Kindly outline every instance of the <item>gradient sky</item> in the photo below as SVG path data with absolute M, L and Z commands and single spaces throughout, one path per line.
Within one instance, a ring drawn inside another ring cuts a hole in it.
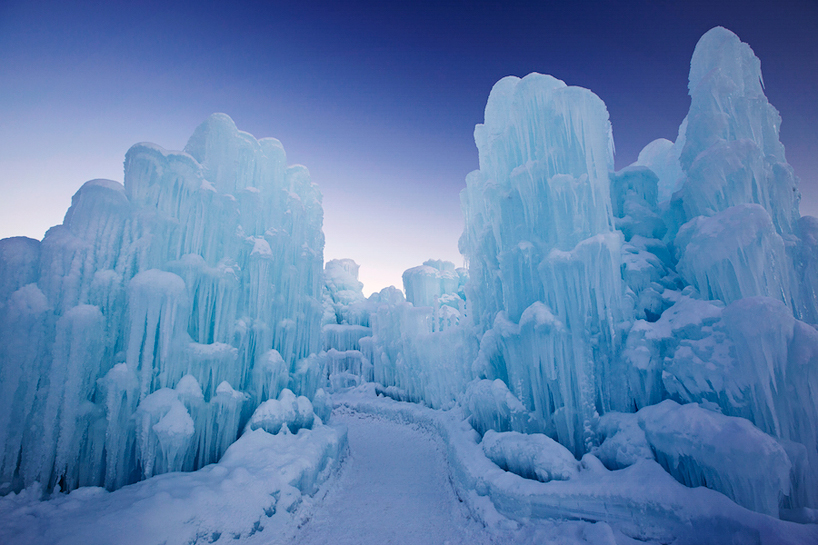
M 801 180 L 802 214 L 818 215 L 818 2 L 811 0 L 768 2 L 611 1 L 533 2 L 280 2 L 49 2 L 0 0 L 0 237 L 23 235 L 40 239 L 48 227 L 60 223 L 74 193 L 85 180 L 102 177 L 122 181 L 123 154 L 136 142 L 151 141 L 170 149 L 182 149 L 195 127 L 213 112 L 227 112 L 240 128 L 259 137 L 274 136 L 282 141 L 290 163 L 305 164 L 324 195 L 326 258 L 351 257 L 360 264 L 365 294 L 391 284 L 401 287 L 401 272 L 432 257 L 464 264 L 456 248 L 463 223 L 458 200 L 467 172 L 478 168 L 472 128 L 480 121 L 491 86 L 503 76 L 541 72 L 592 90 L 606 102 L 614 130 L 617 170 L 634 161 L 640 149 L 655 138 L 674 139 L 690 104 L 686 88 L 690 57 L 699 37 L 715 25 L 726 26 L 752 47 L 761 60 L 767 96 L 783 117 L 781 136 L 789 160 Z

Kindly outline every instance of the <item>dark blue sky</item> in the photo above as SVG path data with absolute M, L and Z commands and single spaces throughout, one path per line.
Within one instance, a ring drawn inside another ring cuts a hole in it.
M 179 150 L 198 123 L 217 110 L 230 114 L 240 128 L 260 137 L 274 136 L 282 140 L 290 162 L 305 164 L 324 193 L 326 258 L 351 257 L 359 261 L 366 292 L 400 281 L 400 271 L 433 256 L 460 261 L 455 247 L 462 225 L 458 195 L 467 173 L 478 166 L 472 135 L 492 85 L 503 76 L 542 72 L 594 91 L 606 102 L 613 126 L 617 169 L 631 163 L 645 144 L 658 137 L 673 139 L 688 107 L 687 80 L 690 57 L 699 37 L 715 25 L 725 26 L 751 45 L 761 60 L 768 97 L 783 115 L 781 136 L 806 196 L 801 213 L 818 214 L 818 5 L 817 1 L 747 2 L 444 2 L 427 4 L 416 2 L 189 2 L 0 2 L 0 187 L 6 197 L 0 203 L 0 237 L 21 234 L 40 238 L 47 227 L 60 222 L 73 194 L 85 180 L 103 176 L 122 181 L 122 159 L 130 144 L 145 140 Z

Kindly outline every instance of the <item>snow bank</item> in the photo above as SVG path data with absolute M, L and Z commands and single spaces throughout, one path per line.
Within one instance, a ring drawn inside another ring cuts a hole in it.
M 220 462 L 191 473 L 166 473 L 110 493 L 100 488 L 80 488 L 68 494 L 56 494 L 48 501 L 39 501 L 42 491 L 39 485 L 0 498 L 0 541 L 5 544 L 92 545 L 123 544 L 144 545 L 214 543 L 233 543 L 238 539 L 258 534 L 268 540 L 286 542 L 299 521 L 298 509 L 336 469 L 346 450 L 346 430 L 342 427 L 318 426 L 310 430 L 303 429 L 297 434 L 272 435 L 262 430 L 249 431 L 229 448 Z

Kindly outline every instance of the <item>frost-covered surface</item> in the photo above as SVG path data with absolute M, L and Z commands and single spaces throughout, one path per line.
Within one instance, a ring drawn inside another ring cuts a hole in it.
M 488 99 L 484 122 L 475 128 L 481 170 L 471 173 L 461 197 L 467 226 L 459 243 L 470 264 L 470 280 L 465 289 L 472 318 L 481 337 L 478 373 L 486 378 L 504 380 L 513 394 L 576 454 L 584 453 L 593 444 L 590 427 L 599 410 L 624 409 L 627 401 L 616 397 L 621 390 L 621 373 L 614 373 L 610 363 L 617 349 L 616 323 L 624 317 L 620 268 L 621 233 L 614 230 L 608 173 L 613 166 L 613 141 L 605 103 L 587 89 L 570 87 L 550 76 L 532 74 L 521 79 L 508 76 L 495 85 Z
M 519 522 L 500 515 L 487 499 L 468 495 L 471 500 L 465 501 L 456 492 L 447 458 L 447 447 L 435 429 L 423 423 L 412 423 L 391 413 L 358 413 L 343 406 L 333 415 L 334 419 L 348 426 L 349 453 L 338 479 L 328 482 L 324 501 L 314 504 L 307 510 L 309 519 L 292 541 L 299 545 L 335 543 L 347 545 L 380 545 L 391 542 L 411 545 L 502 544 L 517 543 L 573 545 L 611 545 L 630 542 L 623 534 L 604 522 L 530 520 Z
M 84 487 L 67 494 L 54 494 L 50 500 L 40 501 L 42 489 L 38 483 L 18 494 L 12 493 L 0 499 L 0 542 L 9 545 L 61 544 L 108 545 L 113 543 L 143 545 L 246 542 L 252 535 L 260 542 L 286 543 L 296 531 L 297 524 L 303 522 L 300 511 L 302 503 L 309 504 L 321 484 L 336 471 L 346 450 L 346 429 L 342 426 L 318 426 L 295 434 L 281 433 L 274 436 L 260 429 L 246 433 L 230 447 L 220 461 L 192 473 L 166 473 L 112 492 L 96 487 Z
M 818 441 L 815 423 L 818 418 L 818 406 L 815 392 L 818 385 L 818 332 L 812 327 L 793 318 L 788 308 L 778 301 L 767 298 L 748 298 L 736 302 L 723 309 L 717 322 L 712 319 L 688 329 L 688 333 L 669 354 L 663 374 L 664 385 L 671 397 L 683 402 L 700 401 L 710 402 L 726 414 L 746 418 L 763 431 L 784 441 L 794 466 L 792 495 L 785 505 L 816 506 L 816 468 L 818 464 Z M 664 343 L 674 340 L 665 338 Z
M 308 521 L 292 541 L 300 545 L 324 545 L 329 543 L 355 545 L 401 543 L 413 545 L 449 543 L 453 545 L 487 544 L 495 542 L 492 533 L 472 517 L 468 509 L 458 499 L 449 480 L 449 470 L 438 435 L 418 427 L 348 411 L 339 411 L 334 416 L 334 421 L 343 423 L 348 429 L 349 452 L 337 482 L 330 483 L 325 500 L 312 509 Z
M 476 341 L 465 327 L 466 302 L 463 287 L 468 277 L 465 269 L 456 269 L 450 261 L 428 260 L 421 266 L 407 270 L 403 277 L 407 298 L 397 288 L 388 287 L 361 303 L 362 294 L 342 304 L 335 303 L 337 322 L 324 325 L 326 354 L 322 356 L 332 388 L 343 388 L 374 380 L 390 390 L 395 397 L 422 402 L 435 407 L 450 407 L 472 377 L 469 368 L 477 349 Z M 353 309 L 365 313 L 362 319 L 369 327 L 348 324 L 344 319 Z M 327 281 L 328 291 L 332 292 L 334 282 Z
M 769 215 L 759 204 L 741 204 L 726 209 L 710 217 L 698 216 L 681 227 L 675 239 L 675 244 L 679 250 L 678 270 L 682 277 L 708 299 L 716 299 L 729 303 L 746 297 L 759 296 L 773 297 L 781 300 L 788 306 L 793 307 L 794 283 L 790 262 L 787 258 L 783 239 L 776 232 Z
M 537 424 L 519 400 L 509 390 L 506 384 L 501 379 L 491 380 L 484 379 L 472 381 L 459 400 L 459 404 L 472 427 L 482 435 L 491 430 L 499 432 L 537 430 Z
M 439 433 L 445 442 L 454 484 L 459 497 L 465 501 L 475 517 L 491 528 L 503 527 L 507 518 L 524 527 L 533 520 L 553 518 L 603 522 L 611 531 L 608 541 L 600 539 L 600 543 L 629 543 L 633 540 L 651 543 L 676 543 L 719 544 L 733 542 L 764 544 L 800 544 L 818 541 L 818 526 L 787 522 L 740 507 L 721 494 L 703 487 L 689 488 L 676 481 L 656 461 L 643 459 L 624 469 L 610 472 L 593 454 L 587 454 L 577 463 L 578 471 L 568 479 L 545 482 L 526 478 L 502 469 L 485 455 L 480 436 L 468 423 L 459 409 L 440 411 L 375 395 L 374 388 L 363 387 L 345 394 L 336 394 L 336 402 L 360 412 L 419 425 Z
M 406 270 L 403 274 L 403 282 L 407 301 L 416 306 L 423 306 L 434 307 L 443 302 L 449 302 L 449 306 L 452 306 L 453 296 L 458 295 L 462 298 L 465 283 L 468 278 L 467 270 L 461 268 L 455 269 L 454 264 L 450 262 L 438 260 L 427 260 L 423 265 Z M 455 304 L 454 308 L 462 311 L 462 305 Z
M 792 467 L 784 448 L 772 437 L 764 433 L 745 419 L 723 415 L 695 404 L 679 405 L 669 399 L 659 404 L 641 409 L 637 414 L 646 439 L 657 459 L 666 469 L 685 485 L 693 487 L 706 485 L 723 493 L 744 507 L 777 517 L 781 500 L 790 494 L 790 475 Z
M 764 95 L 760 62 L 748 44 L 741 42 L 734 33 L 717 26 L 702 37 L 694 50 L 689 79 L 691 102 L 683 148 L 680 155 L 680 163 L 687 176 L 680 194 L 687 219 L 700 215 L 709 216 L 736 204 L 757 203 L 769 213 L 778 232 L 785 236 L 791 234 L 798 215 L 798 201 L 797 180 L 784 157 L 784 149 L 779 139 L 780 116 Z
M 550 479 L 535 455 L 554 439 L 580 459 L 591 451 L 608 470 L 637 472 L 648 466 L 689 487 L 706 486 L 748 508 L 770 515 L 807 520 L 814 517 L 818 474 L 817 407 L 818 338 L 813 327 L 816 305 L 816 225 L 812 218 L 797 218 L 797 184 L 778 141 L 778 117 L 758 87 L 760 66 L 749 47 L 726 29 L 716 28 L 703 37 L 691 62 L 691 113 L 680 125 L 678 142 L 651 143 L 636 165 L 610 173 L 612 138 L 604 105 L 591 93 L 538 74 L 499 81 L 488 99 L 485 122 L 475 129 L 481 168 L 469 176 L 462 198 L 467 227 L 460 242 L 471 269 L 458 322 L 439 328 L 441 269 L 433 261 L 405 272 L 406 303 L 373 297 L 369 311 L 372 336 L 356 338 L 364 358 L 372 363 L 377 391 L 392 398 L 447 409 L 456 405 L 476 432 L 491 439 L 485 453 L 500 467 L 531 477 Z M 761 171 L 746 161 L 748 149 L 762 159 Z M 703 175 L 720 178 L 702 189 Z M 537 450 L 526 445 L 542 440 Z
M 228 116 L 216 113 L 196 129 L 184 152 L 168 151 L 153 144 L 137 144 L 126 153 L 124 185 L 107 180 L 90 180 L 76 193 L 62 225 L 52 228 L 41 242 L 18 238 L 0 242 L 0 491 L 18 490 L 38 482 L 48 489 L 95 485 L 113 489 L 157 473 L 201 467 L 221 457 L 257 404 L 277 396 L 300 361 L 321 349 L 321 301 L 323 249 L 321 195 L 303 166 L 287 167 L 283 149 L 277 139 L 257 139 L 239 130 Z M 185 393 L 172 393 L 185 380 Z
M 467 227 L 460 242 L 470 266 L 462 317 L 453 327 L 437 329 L 439 271 L 430 262 L 403 275 L 408 302 L 383 302 L 369 310 L 373 336 L 358 339 L 365 357 L 372 362 L 377 391 L 398 400 L 419 402 L 436 409 L 457 406 L 474 430 L 491 440 L 486 452 L 498 467 L 537 477 L 535 455 L 554 439 L 580 459 L 591 451 L 612 474 L 660 471 L 687 487 L 707 486 L 747 508 L 776 517 L 811 519 L 818 474 L 816 379 L 818 340 L 814 330 L 817 228 L 811 218 L 797 219 L 797 184 L 778 141 L 778 117 L 758 87 L 760 66 L 749 47 L 726 29 L 716 28 L 703 37 L 691 62 L 691 113 L 682 123 L 677 141 L 650 144 L 636 165 L 610 174 L 612 140 L 604 106 L 592 93 L 537 74 L 498 81 L 488 100 L 485 122 L 475 130 L 481 169 L 469 176 L 462 198 Z M 532 451 L 518 433 L 540 437 L 544 444 Z M 761 171 L 748 158 L 747 149 L 762 159 Z M 720 177 L 701 190 L 702 175 Z
M 560 538 L 601 543 L 818 543 L 818 218 L 799 218 L 797 182 L 778 138 L 780 119 L 762 92 L 760 63 L 749 47 L 724 28 L 714 28 L 696 46 L 690 72 L 691 109 L 674 141 L 649 143 L 634 165 L 613 173 L 613 138 L 605 105 L 595 94 L 540 74 L 502 79 L 490 92 L 483 123 L 474 130 L 481 168 L 469 175 L 461 197 L 466 222 L 460 245 L 470 270 L 434 259 L 404 272 L 404 294 L 392 286 L 365 299 L 354 260 L 331 260 L 321 272 L 320 196 L 301 166 L 284 170 L 283 152 L 275 141 L 255 141 L 217 114 L 196 131 L 184 154 L 140 143 L 127 155 L 125 187 L 100 179 L 85 184 L 63 222 L 40 242 L 19 238 L 0 241 L 0 386 L 1 492 L 58 483 L 67 489 L 94 483 L 113 488 L 163 472 L 195 469 L 220 458 L 239 433 L 318 438 L 331 416 L 331 393 L 344 407 L 432 430 L 442 438 L 456 495 L 499 542 Z M 543 519 L 581 519 L 564 534 L 543 530 Z M 9 494 L 4 505 L 25 501 L 31 510 L 50 509 Z M 347 512 L 365 498 L 353 496 L 335 506 Z
M 498 433 L 490 429 L 483 437 L 481 443 L 485 455 L 501 468 L 529 479 L 535 479 L 542 482 L 548 482 L 552 480 L 568 480 L 577 475 L 580 469 L 580 465 L 569 450 L 544 434 L 524 434 L 517 432 L 506 432 Z
M 261 429 L 272 434 L 279 434 L 285 426 L 288 432 L 296 433 L 301 429 L 311 429 L 315 419 L 312 403 L 304 396 L 297 396 L 288 389 L 284 389 L 277 399 L 272 399 L 264 402 L 256 408 L 247 424 L 246 431 Z

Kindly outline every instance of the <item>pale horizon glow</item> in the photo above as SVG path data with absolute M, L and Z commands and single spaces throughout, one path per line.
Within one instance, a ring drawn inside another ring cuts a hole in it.
M 479 4 L 467 10 L 450 3 L 393 5 L 365 2 L 342 6 L 312 2 L 263 6 L 238 2 L 228 7 L 160 3 L 136 6 L 13 0 L 0 4 L 0 184 L 0 237 L 23 236 L 41 239 L 49 227 L 60 224 L 74 194 L 87 179 L 106 178 L 122 182 L 124 155 L 131 145 L 148 140 L 168 149 L 182 149 L 196 126 L 214 112 L 228 113 L 240 129 L 258 137 L 278 137 L 286 150 L 289 164 L 305 164 L 324 195 L 325 260 L 348 257 L 357 261 L 366 295 L 391 285 L 402 289 L 402 272 L 433 258 L 464 264 L 456 246 L 464 225 L 458 197 L 468 173 L 479 166 L 473 134 L 493 84 L 504 76 L 541 72 L 593 91 L 607 104 L 613 128 L 617 170 L 632 163 L 643 146 L 658 137 L 673 139 L 689 105 L 686 77 L 696 40 L 711 27 L 723 24 L 751 46 L 762 62 L 766 95 L 782 116 L 781 139 L 802 186 L 801 214 L 818 216 L 818 60 L 818 6 L 800 1 L 658 6 L 644 0 L 620 4 L 577 5 Z

